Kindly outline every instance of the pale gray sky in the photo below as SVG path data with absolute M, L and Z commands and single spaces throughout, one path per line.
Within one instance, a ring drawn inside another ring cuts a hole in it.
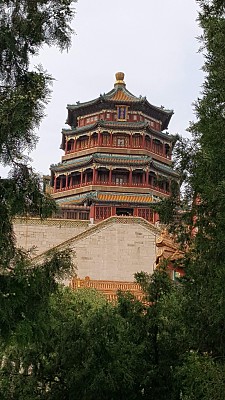
M 76 16 L 73 22 L 73 26 L 76 33 L 73 38 L 72 45 L 68 53 L 61 53 L 55 49 L 44 48 L 35 62 L 41 62 L 44 68 L 56 79 L 53 86 L 52 99 L 46 110 L 46 116 L 38 130 L 39 142 L 36 149 L 31 155 L 34 168 L 42 174 L 48 174 L 50 164 L 59 162 L 63 153 L 59 148 L 61 141 L 61 131 L 65 124 L 67 114 L 66 105 L 80 101 L 88 101 L 113 88 L 115 71 L 124 71 L 127 89 L 136 95 L 146 96 L 149 102 L 155 105 L 173 109 L 175 113 L 172 118 L 169 128 L 170 133 L 178 132 L 183 135 L 188 135 L 185 131 L 190 121 L 194 119 L 192 102 L 196 100 L 200 93 L 203 80 L 203 75 L 201 68 L 203 61 L 202 57 L 198 52 L 199 44 L 196 38 L 201 32 L 196 21 L 197 15 L 197 6 L 195 0 L 84 0 L 80 0 L 76 5 Z

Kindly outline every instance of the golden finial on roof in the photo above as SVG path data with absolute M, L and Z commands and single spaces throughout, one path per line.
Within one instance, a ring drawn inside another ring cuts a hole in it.
M 115 74 L 116 80 L 115 85 L 121 85 L 125 86 L 124 77 L 124 73 L 122 72 L 118 72 Z

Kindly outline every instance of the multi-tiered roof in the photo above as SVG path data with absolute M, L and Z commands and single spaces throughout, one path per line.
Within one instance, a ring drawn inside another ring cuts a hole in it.
M 126 89 L 123 73 L 117 73 L 114 88 L 109 92 L 90 101 L 67 106 L 68 112 L 67 124 L 71 127 L 62 131 L 62 142 L 61 147 L 64 151 L 61 163 L 51 166 L 52 177 L 53 195 L 64 211 L 64 216 L 78 218 L 90 218 L 94 220 L 99 220 L 116 214 L 133 215 L 138 215 L 152 221 L 154 216 L 151 207 L 151 203 L 169 195 L 171 179 L 176 179 L 177 177 L 171 166 L 172 139 L 169 134 L 162 132 L 168 127 L 173 111 L 154 106 L 144 97 L 136 97 Z

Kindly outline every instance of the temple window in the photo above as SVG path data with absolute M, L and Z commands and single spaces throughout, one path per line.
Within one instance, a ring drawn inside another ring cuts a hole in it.
M 109 177 L 109 171 L 105 170 L 100 170 L 99 168 L 98 173 L 98 181 L 101 183 L 108 183 Z
M 133 147 L 140 147 L 141 145 L 141 135 L 139 134 L 134 134 L 133 137 Z
M 57 177 L 56 180 L 56 190 L 60 189 L 60 177 Z
M 92 182 L 93 178 L 93 173 L 92 168 L 91 170 L 90 168 L 86 170 L 85 173 L 85 181 L 88 183 Z
M 60 177 L 61 181 L 61 188 L 65 188 L 66 186 L 66 177 L 67 176 L 63 175 Z
M 157 139 L 153 139 L 153 150 L 155 153 L 162 154 L 163 152 L 163 145 L 161 141 Z
M 120 147 L 124 147 L 125 145 L 125 139 L 123 138 L 118 137 L 117 140 L 117 146 Z
M 69 185 L 70 187 L 77 186 L 80 184 L 81 176 L 82 175 L 78 172 L 76 173 L 72 173 L 69 178 Z
M 145 140 L 145 144 L 147 149 L 150 149 L 151 145 L 151 140 L 149 136 L 147 135 L 146 134 Z
M 165 144 L 165 153 L 166 157 L 168 157 L 169 159 L 170 155 L 170 146 L 167 144 Z
M 133 174 L 132 181 L 133 184 L 137 185 L 143 182 L 143 172 L 135 172 L 134 170 Z
M 125 106 L 118 106 L 117 109 L 117 119 L 120 120 L 126 120 L 127 118 L 127 107 Z
M 111 216 L 111 207 L 105 206 L 96 206 L 95 209 L 95 219 L 100 220 L 108 218 Z
M 74 143 L 74 139 L 70 139 L 67 143 L 67 152 L 69 152 L 73 150 Z
M 155 173 L 151 171 L 149 174 L 149 184 L 154 187 L 157 186 L 157 180 L 156 175 Z
M 90 143 L 91 147 L 93 147 L 97 145 L 98 138 L 98 134 L 96 132 L 92 134 L 91 137 L 91 142 Z
M 88 138 L 89 140 L 88 136 L 84 136 L 80 138 L 77 141 L 77 148 L 80 149 L 87 148 L 88 146 Z
M 113 145 L 116 147 L 128 147 L 129 139 L 128 135 L 116 134 L 114 134 L 113 137 Z
M 138 208 L 137 213 L 138 216 L 143 218 L 149 221 L 149 222 L 153 222 L 153 210 L 152 210 L 149 208 Z
M 106 145 L 104 146 L 110 145 L 110 134 L 106 132 L 103 132 L 102 137 L 102 145 Z
M 114 172 L 112 178 L 113 183 L 117 185 L 123 185 L 128 183 L 128 172 L 123 172 L 125 173 L 119 172 Z

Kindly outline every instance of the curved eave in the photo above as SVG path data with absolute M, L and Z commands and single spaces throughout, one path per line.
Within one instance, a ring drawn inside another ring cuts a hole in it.
M 94 155 L 87 156 L 79 159 L 64 162 L 57 165 L 51 165 L 50 170 L 54 173 L 64 173 L 77 169 L 91 165 L 94 163 L 96 164 L 108 166 L 113 165 L 118 168 L 127 168 L 132 167 L 138 169 L 148 166 L 158 172 L 167 177 L 173 177 L 179 180 L 179 174 L 172 169 L 172 168 L 154 160 L 148 156 L 142 160 L 141 158 L 127 158 L 112 156 L 109 157 L 108 154 L 103 155 L 102 153 L 97 153 Z
M 116 87 L 107 93 L 102 95 L 92 100 L 83 103 L 77 102 L 77 104 L 68 104 L 67 107 L 68 110 L 80 110 L 87 107 L 92 106 L 96 104 L 109 101 L 116 102 L 120 101 L 124 103 L 125 102 L 141 102 L 143 98 L 139 98 L 135 96 L 130 92 L 123 86 L 121 85 L 117 85 Z M 124 100 L 113 99 L 119 92 L 122 92 L 127 98 L 128 99 Z
M 172 139 L 168 134 L 161 131 L 155 130 L 147 123 L 149 122 L 139 122 L 117 121 L 107 121 L 99 120 L 93 124 L 89 124 L 82 127 L 77 127 L 69 129 L 63 129 L 62 132 L 65 135 L 70 135 L 78 133 L 87 132 L 94 130 L 96 128 L 101 127 L 106 128 L 125 129 L 134 130 L 141 129 L 145 129 L 152 133 L 156 135 L 161 135 L 162 137 L 172 141 Z
M 93 163 L 103 165 L 113 165 L 119 168 L 128 167 L 132 166 L 138 169 L 142 168 L 145 166 L 150 165 L 152 158 L 147 156 L 144 158 L 135 158 L 129 157 L 130 158 L 111 156 L 107 154 L 100 153 L 96 153 L 96 154 L 69 161 L 55 165 L 51 165 L 50 169 L 53 172 L 65 172 L 75 168 L 80 168 L 84 166 L 87 166 Z
M 152 162 L 152 166 L 153 166 L 155 170 L 163 172 L 165 175 L 172 176 L 178 179 L 179 178 L 179 174 L 170 167 L 161 163 L 157 161 L 153 160 Z
M 92 109 L 94 106 L 98 107 L 101 103 L 102 109 L 108 108 L 110 104 L 114 106 L 120 104 L 129 106 L 133 109 L 141 110 L 146 113 L 151 117 L 158 119 L 162 122 L 162 130 L 167 129 L 171 118 L 173 114 L 173 110 L 167 110 L 162 107 L 158 107 L 153 105 L 144 97 L 139 98 L 135 96 L 131 93 L 125 88 L 120 86 L 117 88 L 112 90 L 106 94 L 102 95 L 95 99 L 86 102 L 74 104 L 67 104 L 68 113 L 68 117 L 67 122 L 71 127 L 72 125 L 76 126 L 76 118 L 78 117 L 92 112 L 93 110 L 88 111 L 88 108 Z M 121 92 L 124 96 L 120 95 Z

